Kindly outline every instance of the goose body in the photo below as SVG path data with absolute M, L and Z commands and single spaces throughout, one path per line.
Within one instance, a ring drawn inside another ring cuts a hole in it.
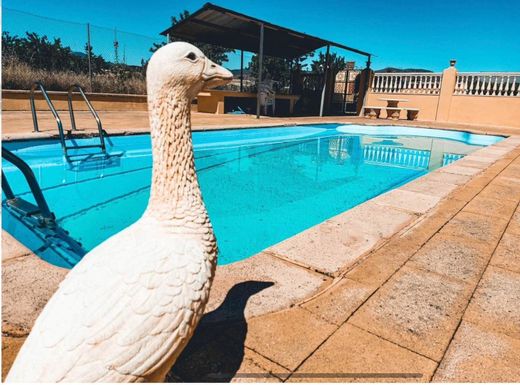
M 153 166 L 150 199 L 146 211 L 138 221 L 93 249 L 71 270 L 43 310 L 18 355 L 6 379 L 11 382 L 139 382 L 162 381 L 191 337 L 204 311 L 216 267 L 217 249 L 215 238 L 201 195 L 195 172 L 191 139 L 190 108 L 192 98 L 204 87 L 227 83 L 232 77 L 230 72 L 208 60 L 196 47 L 186 43 L 171 43 L 158 50 L 150 60 L 147 71 L 148 97 L 152 142 Z

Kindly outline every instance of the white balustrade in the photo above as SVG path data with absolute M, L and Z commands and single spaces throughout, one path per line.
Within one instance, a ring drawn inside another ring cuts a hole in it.
M 520 97 L 520 72 L 504 72 L 500 73 L 482 72 L 476 72 L 474 73 L 458 73 L 455 86 L 454 95 L 490 96 L 505 96 Z
M 416 94 L 424 94 L 439 95 L 442 77 L 442 73 L 375 73 L 372 81 L 371 90 L 375 93 L 393 93 Z

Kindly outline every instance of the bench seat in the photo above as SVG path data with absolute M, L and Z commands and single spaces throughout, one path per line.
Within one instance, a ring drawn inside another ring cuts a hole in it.
M 365 106 L 363 107 L 364 111 L 364 115 L 366 118 L 375 119 L 379 118 L 381 109 L 385 108 L 386 107 L 376 106 Z

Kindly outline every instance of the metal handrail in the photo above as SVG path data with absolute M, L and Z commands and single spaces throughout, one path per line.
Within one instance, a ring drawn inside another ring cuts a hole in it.
M 36 110 L 35 106 L 34 93 L 37 87 L 41 92 L 43 97 L 47 103 L 56 121 L 58 128 L 60 139 L 61 145 L 64 152 L 66 152 L 65 147 L 66 147 L 62 121 L 52 102 L 49 97 L 47 92 L 45 88 L 41 82 L 34 82 L 31 88 L 30 93 L 30 102 L 33 120 L 34 132 L 40 132 L 39 130 Z
M 85 102 L 91 113 L 95 119 L 97 124 L 100 140 L 102 150 L 105 151 L 106 148 L 104 138 L 104 133 L 101 121 L 97 113 L 84 92 L 82 88 L 79 84 L 75 84 L 69 87 L 68 94 L 68 102 L 71 125 L 73 131 L 77 131 L 76 125 L 73 108 L 72 97 L 72 93 L 74 89 L 77 89 Z
M 20 158 L 10 151 L 3 147 L 2 148 L 2 158 L 3 158 L 18 168 L 24 176 L 28 184 L 43 219 L 47 222 L 55 222 L 55 215 L 50 211 L 49 207 L 44 197 L 40 187 L 32 170 L 28 164 Z M 17 199 L 14 195 L 12 190 L 3 172 L 2 173 L 2 188 L 7 199 L 8 204 Z

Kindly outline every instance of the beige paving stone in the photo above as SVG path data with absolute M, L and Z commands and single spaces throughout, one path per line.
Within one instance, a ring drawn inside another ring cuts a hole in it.
M 494 163 L 495 161 L 494 159 L 490 159 L 490 158 L 477 155 L 476 155 L 473 153 L 471 153 L 463 158 L 460 163 L 464 163 L 463 160 L 466 161 L 477 162 L 489 165 Z
M 506 334 L 514 338 L 520 339 L 520 274 L 501 269 L 496 267 L 490 266 L 486 271 L 469 305 L 464 317 L 468 321 L 490 330 Z
M 248 321 L 248 331 L 245 346 L 277 363 L 290 370 L 294 370 L 326 339 L 338 328 L 298 306 L 287 310 L 254 318 Z
M 444 183 L 459 185 L 463 185 L 467 183 L 471 178 L 472 176 L 455 174 L 437 171 L 432 172 L 427 175 L 428 180 L 432 181 L 436 181 Z
M 451 165 L 450 165 L 440 168 L 439 171 L 441 172 L 455 174 L 462 175 L 473 176 L 477 174 L 481 171 L 481 169 L 472 167 L 467 167 L 459 166 L 455 164 Z
M 37 317 L 49 299 L 56 290 L 59 284 L 68 272 L 68 270 L 56 267 L 31 254 L 30 255 L 8 260 L 2 263 L 2 331 L 22 336 L 28 334 Z
M 213 312 L 212 321 L 240 318 L 244 316 L 251 317 L 287 308 L 319 291 L 321 287 L 328 284 L 331 280 L 327 277 L 309 270 L 281 260 L 266 253 L 260 253 L 252 257 L 236 263 L 217 267 L 216 275 L 211 289 L 210 300 L 206 308 L 206 314 L 220 308 L 219 312 Z
M 245 348 L 245 353 L 244 360 L 236 375 L 231 382 L 280 382 L 287 379 L 291 373 L 288 370 L 268 359 L 256 353 L 250 349 Z
M 281 383 L 282 380 L 259 366 L 255 362 L 250 359 L 246 357 L 243 361 L 238 371 L 229 382 L 234 383 Z M 218 378 L 214 378 L 214 382 L 220 382 Z
M 336 225 L 329 222 L 323 223 L 301 233 L 267 249 L 266 252 L 271 252 L 281 257 L 328 274 L 337 275 L 341 269 L 354 263 L 360 256 L 368 251 L 384 239 L 377 234 L 368 234 L 361 230 L 362 223 L 352 222 L 352 227 L 348 229 L 341 229 Z
M 28 255 L 33 253 L 29 249 L 22 244 L 11 235 L 4 230 L 2 230 L 2 260 L 4 261 L 10 259 Z
M 313 299 L 302 304 L 301 307 L 333 324 L 340 325 L 344 323 L 350 316 L 376 289 L 375 287 L 348 279 L 343 278 L 331 288 Z
M 508 185 L 493 183 L 493 182 L 481 191 L 481 196 L 491 198 L 502 200 L 510 200 L 516 203 L 520 202 L 520 185 L 508 184 Z
M 442 234 L 450 235 L 463 238 L 474 239 L 478 241 L 492 243 L 497 243 L 506 227 L 508 222 L 504 219 L 493 217 L 462 211 L 446 224 L 441 231 Z
M 516 273 L 520 273 L 520 234 L 515 234 L 509 231 L 509 226 L 499 243 L 492 258 L 490 263 L 491 265 L 499 267 L 516 272 Z
M 473 168 L 482 169 L 480 170 L 487 168 L 490 164 L 494 163 L 494 160 L 489 158 L 481 157 L 476 157 L 476 156 L 472 158 L 466 157 L 465 157 L 460 160 L 456 162 L 456 165 L 460 167 L 469 167 Z
M 511 150 L 512 149 L 502 147 L 494 146 L 488 146 L 480 149 L 474 152 L 475 155 L 484 156 L 495 156 L 500 157 L 510 152 Z
M 405 210 L 416 213 L 422 214 L 426 212 L 439 202 L 440 198 L 438 197 L 417 192 L 408 191 L 401 189 L 396 189 L 379 196 L 372 200 L 378 204 Z
M 504 176 L 500 175 L 495 178 L 493 182 L 493 183 L 506 186 L 511 185 L 516 187 L 520 186 L 520 173 L 518 177 Z
M 430 222 L 437 227 L 437 221 L 439 224 L 443 222 L 441 226 L 446 222 L 452 218 L 459 212 L 460 212 L 468 202 L 461 200 L 455 198 L 450 195 L 449 197 L 445 199 L 440 201 L 432 210 L 420 218 L 425 218 L 425 221 Z
M 355 262 L 359 257 L 412 222 L 416 217 L 410 213 L 384 206 L 378 205 L 373 202 L 369 202 L 344 213 L 334 217 L 327 221 L 267 249 L 269 251 L 288 259 L 320 271 L 336 275 L 341 270 Z
M 407 191 L 412 191 L 417 192 L 428 195 L 439 197 L 444 197 L 457 188 L 458 186 L 455 184 L 446 183 L 433 180 L 429 180 L 428 178 L 421 178 L 405 185 L 400 188 Z
M 491 255 L 493 249 L 489 244 L 473 241 L 469 241 L 464 238 L 454 237 L 443 234 L 437 234 L 428 242 L 412 257 L 407 265 L 423 269 L 457 279 L 469 282 L 477 283 Z
M 25 340 L 25 337 L 10 337 L 3 335 L 2 338 L 2 381 L 4 381 L 19 351 Z
M 281 381 L 271 373 L 288 376 L 289 371 L 246 348 L 244 344 L 248 329 L 245 319 L 232 322 L 224 322 L 217 324 L 207 323 L 204 318 L 196 330 L 194 335 L 177 360 L 167 377 L 168 382 L 217 382 L 240 381 L 277 382 Z
M 475 178 L 474 178 L 465 185 L 458 189 L 453 192 L 450 196 L 450 198 L 461 200 L 467 202 L 471 201 L 474 197 L 482 191 L 482 190 L 496 175 L 489 176 L 481 175 Z
M 489 198 L 485 195 L 481 195 L 479 194 L 470 202 L 468 204 L 464 209 L 465 212 L 470 212 L 483 215 L 502 218 L 502 219 L 509 220 L 516 209 L 517 204 L 514 200 L 499 199 Z
M 381 237 L 386 238 L 390 237 L 415 220 L 417 216 L 401 210 L 381 205 L 375 200 L 365 203 L 350 210 L 333 217 L 327 221 L 334 224 L 339 227 L 344 228 L 349 228 L 355 220 L 358 222 L 362 229 L 368 233 L 376 233 Z
M 290 377 L 289 382 L 328 381 L 341 382 L 425 382 L 430 379 L 436 366 L 435 362 L 378 337 L 347 323 L 336 332 Z
M 515 213 L 512 217 L 508 226 L 507 231 L 509 233 L 513 234 L 520 235 L 520 207 L 518 207 Z
M 464 321 L 463 320 L 446 354 L 434 376 L 433 382 L 520 382 L 520 340 L 511 338 L 503 334 L 493 332 Z
M 370 255 L 363 261 L 346 274 L 347 278 L 363 283 L 372 287 L 377 288 L 387 280 L 412 256 L 415 251 L 419 249 L 420 245 L 405 237 L 393 239 L 378 250 Z
M 468 284 L 426 271 L 412 269 L 405 266 L 401 269 L 353 315 L 349 321 L 357 326 L 436 361 L 440 360 L 454 332 L 471 294 L 471 288 Z

